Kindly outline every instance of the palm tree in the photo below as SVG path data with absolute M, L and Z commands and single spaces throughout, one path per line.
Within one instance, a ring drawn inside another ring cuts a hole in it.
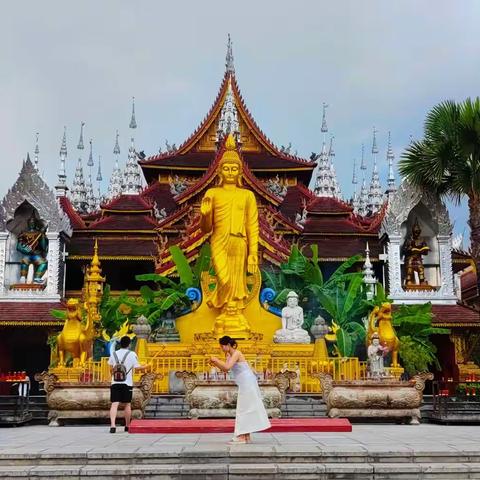
M 425 123 L 423 140 L 414 142 L 406 149 L 399 164 L 400 173 L 409 181 L 418 186 L 435 191 L 439 195 L 452 199 L 458 203 L 462 197 L 468 197 L 469 215 L 469 224 L 471 231 L 471 254 L 476 266 L 477 276 L 477 289 L 480 296 L 480 97 L 473 100 L 469 98 L 460 104 L 450 100 L 443 102 L 434 107 L 427 115 Z

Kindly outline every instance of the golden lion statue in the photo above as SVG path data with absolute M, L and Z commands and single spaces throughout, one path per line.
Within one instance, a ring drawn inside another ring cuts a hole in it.
M 392 367 L 396 368 L 400 366 L 398 362 L 398 354 L 400 343 L 393 327 L 392 322 L 392 303 L 384 302 L 380 307 L 376 305 L 369 316 L 369 322 L 367 338 L 367 344 L 371 344 L 371 338 L 374 333 L 378 333 L 380 340 L 380 344 L 387 347 L 392 354 Z
M 70 353 L 73 359 L 74 366 L 80 365 L 84 365 L 88 359 L 92 356 L 92 351 L 94 332 L 93 322 L 88 315 L 86 325 L 82 325 L 82 315 L 78 299 L 69 299 L 67 303 L 67 318 L 63 328 L 57 339 L 57 346 L 59 362 L 59 366 L 65 366 L 65 362 L 66 352 Z

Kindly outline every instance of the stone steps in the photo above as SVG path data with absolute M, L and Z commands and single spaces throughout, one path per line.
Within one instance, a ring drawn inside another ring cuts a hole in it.
M 233 446 L 228 450 L 215 450 L 204 448 L 186 448 L 177 452 L 142 450 L 126 453 L 110 452 L 37 454 L 0 454 L 0 479 L 21 478 L 49 479 L 54 478 L 127 479 L 192 480 L 248 480 L 369 479 L 374 480 L 393 479 L 480 479 L 480 452 L 411 452 L 348 451 L 348 449 L 322 450 L 306 445 L 297 451 L 285 445 L 271 449 L 256 444 Z

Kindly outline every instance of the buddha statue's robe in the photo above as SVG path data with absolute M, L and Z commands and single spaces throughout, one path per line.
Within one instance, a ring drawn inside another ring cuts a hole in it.
M 212 306 L 220 309 L 228 305 L 233 306 L 233 301 L 238 309 L 244 309 L 244 302 L 248 295 L 247 282 L 247 260 L 249 255 L 258 256 L 258 238 L 259 234 L 258 217 L 258 211 L 255 197 L 252 191 L 234 185 L 234 188 L 219 187 L 208 189 L 202 202 L 211 201 L 211 209 L 209 214 L 202 215 L 201 222 L 201 228 L 206 233 L 211 232 L 211 256 L 217 279 L 217 286 L 210 300 Z

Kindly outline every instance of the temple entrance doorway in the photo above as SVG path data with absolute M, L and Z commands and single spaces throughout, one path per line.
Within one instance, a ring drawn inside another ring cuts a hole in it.
M 25 371 L 31 380 L 31 395 L 45 394 L 39 390 L 39 384 L 34 379 L 35 374 L 48 369 L 50 361 L 50 348 L 47 344 L 48 333 L 46 329 L 41 327 L 9 327 L 1 329 L 2 335 L 2 344 L 0 348 L 0 369 L 4 372 L 9 372 Z

